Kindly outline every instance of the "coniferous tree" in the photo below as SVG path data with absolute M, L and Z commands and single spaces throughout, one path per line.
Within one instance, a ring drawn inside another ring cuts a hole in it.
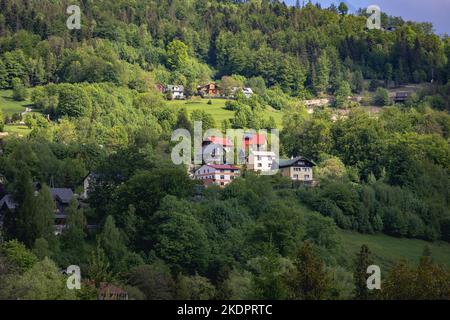
M 349 9 L 346 3 L 345 2 L 341 2 L 338 7 L 339 13 L 343 15 L 346 15 L 347 14 Z
M 367 269 L 372 263 L 370 256 L 370 251 L 367 245 L 362 245 L 360 251 L 357 255 L 355 270 L 354 274 L 355 288 L 355 298 L 358 299 L 365 300 L 370 299 L 371 295 L 370 291 L 367 287 L 367 280 L 368 278 Z
M 290 289 L 292 298 L 306 300 L 318 300 L 327 298 L 331 287 L 329 275 L 325 269 L 325 264 L 317 254 L 314 249 L 313 245 L 309 241 L 305 241 L 298 250 L 294 261 L 295 269 L 289 273 L 287 277 L 288 281 L 288 285 Z
M 97 241 L 97 245 L 95 249 L 91 251 L 91 256 L 89 260 L 88 275 L 89 279 L 93 280 L 97 287 L 99 287 L 101 282 L 108 281 L 110 280 L 112 276 L 109 262 L 107 257 L 104 251 L 100 245 L 99 241 Z
M 330 61 L 326 52 L 327 51 L 323 51 L 319 57 L 315 67 L 316 74 L 313 77 L 313 86 L 316 93 L 320 95 L 326 93 L 328 89 L 330 78 Z
M 50 248 L 54 247 L 56 242 L 55 233 L 55 205 L 52 196 L 48 187 L 44 184 L 35 199 L 36 203 L 36 210 L 34 214 L 34 226 L 36 234 L 36 238 L 44 238 L 49 244 Z
M 61 236 L 61 247 L 62 251 L 67 258 L 71 264 L 79 264 L 83 261 L 85 248 L 85 244 L 86 232 L 85 234 L 86 221 L 83 210 L 84 209 L 78 208 L 78 204 L 76 200 L 72 200 L 69 206 L 65 211 L 67 217 L 66 220 L 66 227 L 63 232 Z
M 117 271 L 122 270 L 124 266 L 123 263 L 126 256 L 128 252 L 119 229 L 116 226 L 114 218 L 112 216 L 108 216 L 106 220 L 102 231 L 98 237 L 98 242 L 108 260 L 110 266 L 112 270 Z
M 38 236 L 34 227 L 34 221 L 37 204 L 32 182 L 28 172 L 27 171 L 20 174 L 19 178 L 18 187 L 15 193 L 14 199 L 17 201 L 18 205 L 17 211 L 10 214 L 6 222 L 8 238 L 12 239 L 16 238 L 30 247 L 31 247 Z

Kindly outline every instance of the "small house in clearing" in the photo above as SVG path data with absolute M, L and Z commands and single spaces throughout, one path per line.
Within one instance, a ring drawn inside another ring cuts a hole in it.
M 315 165 L 315 163 L 301 156 L 299 156 L 294 158 L 285 160 L 279 160 L 278 164 L 278 168 L 282 176 L 287 177 L 294 181 L 302 182 L 304 184 L 308 185 L 312 185 L 314 180 L 313 179 L 313 168 Z
M 184 93 L 184 86 L 182 85 L 168 85 L 166 88 L 166 93 L 168 93 L 172 94 L 173 99 L 180 100 L 184 99 L 185 98 Z
M 252 89 L 250 87 L 247 87 L 243 88 L 243 94 L 244 94 L 246 98 L 250 98 L 252 97 L 254 93 Z
M 66 215 L 65 210 L 69 205 L 72 200 L 75 196 L 71 189 L 67 188 L 50 188 L 50 192 L 55 205 L 55 215 L 54 219 L 55 223 L 55 234 L 61 234 L 65 227 L 66 221 Z M 0 227 L 3 220 L 4 216 L 7 212 L 13 212 L 17 209 L 18 205 L 13 198 L 12 195 L 6 194 L 0 201 Z
M 402 103 L 406 101 L 409 96 L 409 93 L 407 92 L 402 92 L 398 91 L 400 92 L 396 92 L 394 99 L 394 102 L 397 103 Z
M 206 164 L 201 167 L 197 170 L 195 172 L 194 176 L 196 180 L 200 180 L 204 186 L 216 185 L 222 187 L 227 185 L 240 175 L 240 168 L 230 165 L 220 165 Z
M 198 93 L 198 95 L 203 96 L 210 97 L 214 97 L 222 95 L 220 89 L 216 83 L 212 82 L 205 85 L 197 87 Z
M 67 208 L 74 197 L 74 194 L 71 189 L 67 188 L 50 188 L 50 192 L 55 203 L 55 222 L 56 234 L 61 234 L 66 224 L 66 217 L 65 209 Z

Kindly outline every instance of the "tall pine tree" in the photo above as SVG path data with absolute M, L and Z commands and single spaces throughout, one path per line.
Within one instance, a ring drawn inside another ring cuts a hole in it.
M 370 256 L 370 251 L 367 245 L 362 245 L 360 252 L 357 254 L 356 265 L 354 274 L 355 288 L 355 298 L 357 299 L 366 300 L 370 299 L 371 293 L 367 287 L 367 280 L 368 278 L 367 269 L 372 263 Z

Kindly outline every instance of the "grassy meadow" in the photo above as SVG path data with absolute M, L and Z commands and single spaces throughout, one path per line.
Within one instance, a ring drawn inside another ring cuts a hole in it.
M 375 263 L 380 265 L 380 267 L 390 267 L 396 261 L 404 259 L 413 264 L 417 264 L 423 252 L 424 248 L 428 245 L 431 250 L 433 260 L 437 263 L 450 267 L 450 244 L 442 242 L 429 242 L 421 240 L 401 238 L 397 238 L 381 234 L 373 235 L 363 234 L 341 230 L 340 229 L 339 233 L 345 251 L 348 256 L 355 256 L 363 244 L 368 245 Z
M 222 121 L 228 119 L 232 119 L 234 116 L 234 111 L 230 111 L 225 109 L 226 99 L 211 99 L 212 104 L 208 104 L 209 99 L 193 99 L 191 100 L 179 100 L 167 101 L 168 104 L 174 106 L 183 107 L 190 113 L 195 110 L 203 110 L 210 114 L 214 117 L 217 126 L 220 127 Z M 269 106 L 266 111 L 266 116 L 268 119 L 271 115 L 275 120 L 277 128 L 281 128 L 282 122 L 282 112 L 274 109 Z

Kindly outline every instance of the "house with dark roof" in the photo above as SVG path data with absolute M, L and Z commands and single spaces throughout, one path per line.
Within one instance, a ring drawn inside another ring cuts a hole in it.
M 75 196 L 72 190 L 68 188 L 50 188 L 50 193 L 55 204 L 55 224 L 56 234 L 60 234 L 65 227 L 66 219 L 65 209 L 67 208 L 72 200 Z M 18 205 L 13 198 L 12 195 L 6 194 L 0 201 L 0 222 L 2 221 L 4 216 L 7 211 L 12 212 L 17 209 Z M 36 195 L 37 195 L 39 191 L 36 191 Z M 37 183 L 36 186 L 40 186 Z
M 400 92 L 396 92 L 394 99 L 394 102 L 398 103 L 402 103 L 406 101 L 409 96 L 409 92 L 404 92 L 398 91 Z
M 65 209 L 67 208 L 74 197 L 74 194 L 72 190 L 68 188 L 50 188 L 50 192 L 55 203 L 55 220 L 56 234 L 61 234 L 66 224 L 66 218 Z
M 15 210 L 17 206 L 17 204 L 14 200 L 11 195 L 7 194 L 0 200 L 0 210 L 4 209 Z
M 302 182 L 304 184 L 313 184 L 314 179 L 313 178 L 313 167 L 317 165 L 312 161 L 301 156 L 289 159 L 280 159 L 278 163 L 278 168 L 282 176 L 287 177 L 294 181 Z M 273 169 L 276 169 L 275 162 Z
M 208 186 L 215 185 L 222 187 L 226 186 L 237 178 L 240 174 L 240 170 L 238 167 L 230 165 L 220 165 L 208 164 L 204 165 L 194 172 L 194 177 L 196 180 L 200 180 L 204 186 Z
M 0 227 L 4 226 L 3 225 L 4 216 L 9 212 L 13 212 L 17 207 L 18 206 L 14 199 L 13 200 L 12 196 L 7 194 L 0 199 Z

